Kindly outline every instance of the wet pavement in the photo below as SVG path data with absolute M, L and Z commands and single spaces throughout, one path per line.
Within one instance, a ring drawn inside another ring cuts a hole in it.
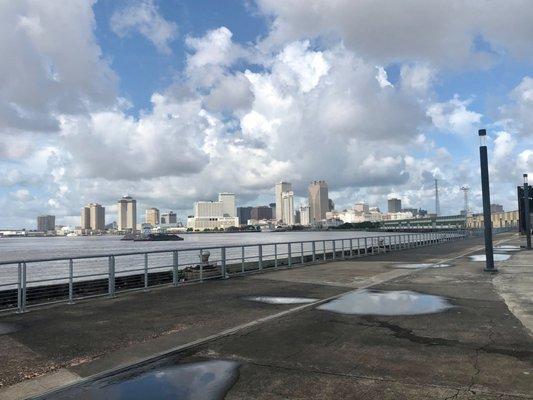
M 22 331 L 0 336 L 0 361 L 5 366 L 0 373 L 0 378 L 9 383 L 22 382 L 0 392 L 0 398 L 7 400 L 43 392 L 59 385 L 45 382 L 49 374 L 27 381 L 15 372 L 23 366 L 28 373 L 38 373 L 38 366 L 51 364 L 75 376 L 65 375 L 64 384 L 75 381 L 76 376 L 89 379 L 65 392 L 56 392 L 45 398 L 114 398 L 109 393 L 131 393 L 129 399 L 142 392 L 136 385 L 149 388 L 152 398 L 166 398 L 154 385 L 160 375 L 164 382 L 192 382 L 196 389 L 206 382 L 201 377 L 213 383 L 212 399 L 226 391 L 226 399 L 446 399 L 528 399 L 533 392 L 533 340 L 528 331 L 533 289 L 533 258 L 524 251 L 512 252 L 509 260 L 495 263 L 502 272 L 498 275 L 483 273 L 483 264 L 470 260 L 469 255 L 481 253 L 482 239 L 473 239 L 370 257 L 270 272 L 242 278 L 178 288 L 169 288 L 36 311 L 27 314 L 0 317 L 0 323 L 25 324 Z M 250 301 L 250 297 L 318 299 L 314 302 L 285 304 Z M 224 373 L 216 375 L 194 366 L 198 363 L 230 363 Z M 394 264 L 453 264 L 453 268 L 395 268 Z M 174 388 L 181 398 L 187 398 L 188 387 L 186 383 Z M 125 367 L 112 375 L 104 371 L 120 366 Z M 514 239 L 507 244 L 516 245 L 517 241 L 510 236 L 497 236 Z M 95 380 L 89 377 L 102 373 L 107 374 Z M 140 366 L 126 367 L 141 360 Z M 141 361 L 155 356 L 157 361 Z M 161 390 L 172 386 L 163 383 Z M 71 397 L 56 397 L 70 393 Z
M 252 296 L 243 298 L 246 300 L 270 304 L 301 304 L 312 303 L 319 300 L 317 299 L 310 298 L 290 297 L 286 297 L 264 296 Z
M 234 361 L 218 360 L 210 360 L 208 361 L 169 365 L 163 365 L 159 364 L 145 367 L 95 382 L 76 386 L 43 397 L 43 399 L 58 400 L 93 400 L 97 399 L 114 400 L 145 400 L 149 399 L 160 400 L 214 400 L 223 399 L 228 391 L 238 379 L 240 363 Z
M 435 296 L 408 291 L 383 291 L 361 290 L 346 294 L 317 307 L 318 310 L 323 310 L 342 314 L 361 315 L 375 315 L 388 316 L 428 314 L 432 313 L 441 312 L 453 307 L 447 300 L 439 296 Z
M 511 256 L 508 254 L 502 254 L 494 253 L 493 255 L 493 259 L 495 262 L 498 261 L 504 261 L 508 260 Z M 486 258 L 485 254 L 476 254 L 478 255 L 474 255 L 470 256 L 471 261 L 480 262 L 485 262 Z
M 414 269 L 433 268 L 446 268 L 451 267 L 454 265 L 447 263 L 404 263 L 402 264 L 394 264 L 393 266 L 394 268 L 405 269 Z

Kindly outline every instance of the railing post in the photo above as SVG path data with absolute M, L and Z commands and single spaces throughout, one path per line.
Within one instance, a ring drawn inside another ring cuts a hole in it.
M 274 265 L 276 269 L 278 266 L 278 257 L 277 252 L 278 254 L 277 248 L 277 244 L 274 244 L 274 253 L 275 261 L 274 259 L 275 264 Z
M 173 274 L 172 272 L 173 280 L 173 286 L 177 286 L 178 284 L 178 251 L 173 251 Z
M 371 237 L 371 253 L 373 256 L 375 252 L 374 245 L 374 237 Z
M 114 256 L 109 256 L 108 261 L 108 293 L 110 297 L 115 297 L 115 260 Z
M 262 244 L 259 244 L 258 247 L 258 264 L 259 270 L 262 270 L 263 268 L 262 251 Z
M 21 313 L 24 311 L 22 307 L 22 264 L 18 262 L 17 273 L 18 276 L 17 281 L 17 312 Z
M 300 242 L 301 254 L 301 264 L 304 264 L 304 246 L 303 242 Z
M 73 304 L 74 291 L 73 288 L 73 259 L 69 259 L 69 299 L 68 303 L 71 304 Z
M 221 249 L 221 271 L 222 279 L 227 279 L 228 277 L 226 269 L 226 249 L 227 248 L 223 247 Z
M 243 246 L 241 246 L 241 273 L 244 273 L 245 271 L 245 247 Z
M 336 258 L 336 245 L 335 240 L 332 240 L 332 259 L 335 260 Z
M 316 250 L 315 241 L 312 241 L 312 262 L 315 262 L 316 260 Z
M 27 294 L 27 267 L 26 262 L 22 263 L 22 288 L 21 309 L 23 313 L 26 310 Z
M 367 237 L 364 238 L 365 252 L 365 256 L 369 255 L 368 254 L 368 242 Z
M 350 258 L 353 258 L 353 239 L 350 239 Z
M 288 266 L 290 267 L 292 266 L 292 262 L 291 247 L 291 243 L 289 242 L 287 246 L 288 246 Z
M 360 238 L 357 238 L 357 255 L 359 256 L 361 255 L 360 244 Z
M 200 282 L 203 282 L 203 263 L 202 259 L 203 253 L 203 249 L 200 249 L 200 261 L 201 259 L 200 266 L 200 271 L 199 269 L 200 275 Z
M 144 256 L 144 289 L 147 290 L 148 288 L 148 253 L 145 253 Z
M 323 260 L 326 261 L 326 241 L 324 241 L 326 240 L 322 241 L 323 245 Z

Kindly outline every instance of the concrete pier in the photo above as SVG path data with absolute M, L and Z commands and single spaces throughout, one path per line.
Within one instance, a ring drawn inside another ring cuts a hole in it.
M 482 239 L 478 238 L 346 261 L 331 262 L 176 288 L 167 287 L 121 295 L 113 299 L 99 299 L 33 310 L 23 315 L 7 314 L 0 317 L 0 323 L 8 333 L 0 335 L 0 399 L 16 399 L 39 395 L 64 385 L 75 383 L 90 386 L 96 378 L 102 379 L 138 363 L 149 365 L 151 359 L 172 358 L 177 363 L 215 359 L 234 360 L 241 363 L 238 380 L 227 394 L 227 399 L 446 399 L 533 399 L 533 254 L 525 251 L 512 252 L 509 260 L 496 263 L 499 274 L 483 273 L 484 263 L 470 261 L 468 255 L 482 253 Z M 346 293 L 365 288 L 385 291 L 400 290 L 442 296 L 454 306 L 440 313 L 404 316 L 346 315 L 316 309 L 318 305 Z M 309 304 L 275 305 L 247 301 L 246 296 L 281 296 L 313 298 L 318 300 Z M 450 268 L 398 269 L 394 264 L 451 262 Z M 521 245 L 517 234 L 496 235 L 496 242 Z

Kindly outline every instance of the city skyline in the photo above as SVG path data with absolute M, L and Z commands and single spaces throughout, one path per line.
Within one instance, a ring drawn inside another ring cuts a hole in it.
M 438 14 L 446 3 L 370 4 L 342 1 L 335 3 L 317 0 L 314 7 L 301 7 L 297 1 L 280 2 L 263 0 L 235 1 L 221 7 L 215 2 L 136 0 L 126 2 L 70 0 L 69 7 L 55 7 L 47 2 L 16 1 L 0 4 L 6 22 L 0 29 L 0 46 L 10 56 L 3 62 L 3 75 L 8 83 L 0 98 L 0 203 L 5 215 L 0 220 L 0 228 L 34 227 L 36 214 L 54 214 L 59 224 L 79 225 L 80 207 L 94 201 L 105 206 L 110 221 L 117 220 L 116 198 L 134 192 L 140 212 L 149 206 L 175 211 L 183 221 L 196 199 L 211 198 L 225 190 L 239 194 L 240 204 L 269 204 L 272 183 L 287 179 L 293 186 L 295 209 L 305 196 L 308 183 L 314 179 L 325 179 L 338 210 L 362 199 L 386 209 L 385 197 L 401 197 L 405 206 L 433 210 L 433 179 L 438 179 L 441 214 L 452 214 L 461 209 L 461 185 L 470 186 L 469 199 L 473 212 L 481 209 L 477 129 L 487 128 L 494 201 L 509 209 L 516 208 L 515 189 L 524 173 L 533 173 L 533 103 L 530 94 L 533 89 L 531 28 L 527 18 L 531 10 L 517 2 L 496 1 L 486 8 L 480 0 L 458 5 L 461 19 Z M 500 26 L 515 26 L 511 33 Z

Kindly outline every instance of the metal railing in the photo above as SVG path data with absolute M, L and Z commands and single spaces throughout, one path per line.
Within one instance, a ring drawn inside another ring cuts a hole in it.
M 451 231 L 396 234 L 334 239 L 203 247 L 80 256 L 6 261 L 0 262 L 0 311 L 10 310 L 23 312 L 30 307 L 61 302 L 73 304 L 76 300 L 99 296 L 113 297 L 118 293 L 134 290 L 147 290 L 151 287 L 163 285 L 177 286 L 214 279 L 224 279 L 276 268 L 291 268 L 298 265 L 336 260 L 341 260 L 424 246 L 466 238 L 470 234 L 466 231 Z M 208 262 L 200 260 L 207 252 L 211 253 Z

